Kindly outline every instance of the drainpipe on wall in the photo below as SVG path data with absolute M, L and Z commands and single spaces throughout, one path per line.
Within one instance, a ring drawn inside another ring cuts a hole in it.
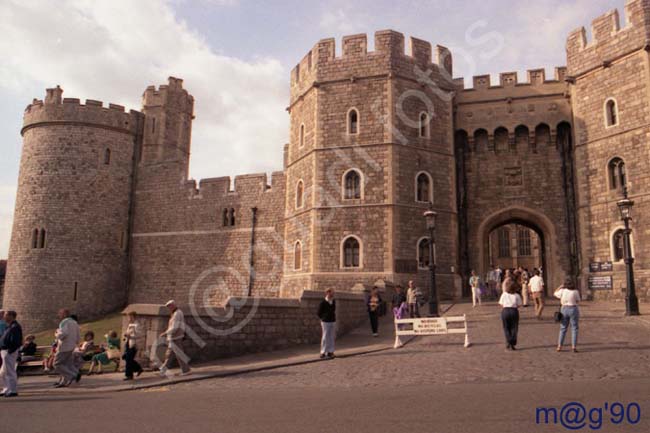
M 252 213 L 251 232 L 250 250 L 249 257 L 249 272 L 248 297 L 252 296 L 254 279 L 254 255 L 255 233 L 256 218 L 257 208 L 255 207 L 251 208 Z

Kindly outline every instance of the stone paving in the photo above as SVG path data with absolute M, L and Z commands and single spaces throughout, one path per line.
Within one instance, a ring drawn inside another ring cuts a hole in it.
M 557 306 L 547 306 L 544 321 L 535 320 L 532 307 L 521 310 L 518 351 L 506 351 L 499 316 L 499 308 L 494 302 L 472 310 L 471 304 L 456 304 L 448 314 L 453 315 L 466 313 L 469 319 L 471 347 L 464 349 L 462 336 L 456 335 L 449 336 L 417 337 L 402 348 L 312 364 L 259 372 L 180 386 L 254 388 L 295 387 L 339 387 L 406 386 L 426 384 L 489 383 L 548 381 L 612 380 L 650 377 L 650 326 L 643 318 L 623 317 L 623 304 L 587 303 L 582 306 L 582 319 L 580 325 L 579 353 L 573 353 L 566 349 L 561 354 L 555 351 L 559 327 L 551 318 Z M 570 344 L 570 332 L 565 342 Z

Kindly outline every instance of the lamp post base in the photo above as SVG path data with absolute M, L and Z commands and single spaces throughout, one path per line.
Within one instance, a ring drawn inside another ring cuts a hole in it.
M 438 302 L 435 300 L 431 300 L 433 301 L 429 301 L 429 312 L 428 317 L 439 317 L 439 309 Z
M 635 296 L 631 296 L 626 297 L 626 311 L 625 315 L 628 316 L 635 316 L 640 315 L 639 309 L 638 298 Z

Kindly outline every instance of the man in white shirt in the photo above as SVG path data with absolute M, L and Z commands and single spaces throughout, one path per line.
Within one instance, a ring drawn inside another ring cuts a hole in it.
M 166 338 L 168 343 L 163 364 L 160 368 L 160 375 L 167 376 L 168 370 L 175 359 L 181 368 L 181 376 L 192 374 L 187 362 L 188 358 L 182 349 L 182 341 L 185 335 L 185 324 L 183 312 L 177 306 L 173 300 L 169 300 L 165 305 L 169 310 L 171 314 L 168 324 L 168 329 L 159 336 L 162 338 Z
M 541 319 L 542 312 L 544 308 L 544 284 L 543 280 L 540 275 L 540 271 L 536 269 L 534 271 L 534 276 L 530 279 L 529 284 L 535 306 L 535 314 L 540 321 Z

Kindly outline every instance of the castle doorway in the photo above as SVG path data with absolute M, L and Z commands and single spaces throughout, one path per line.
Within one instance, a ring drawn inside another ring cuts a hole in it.
M 487 216 L 480 225 L 477 231 L 478 238 L 475 244 L 478 253 L 472 261 L 482 276 L 486 275 L 492 265 L 501 265 L 503 269 L 522 266 L 532 272 L 533 268 L 541 269 L 545 284 L 547 294 L 551 292 L 555 286 L 560 284 L 564 277 L 558 252 L 554 250 L 558 246 L 555 227 L 547 217 L 539 211 L 519 206 L 512 206 Z
M 528 271 L 531 278 L 535 269 L 540 270 L 544 276 L 546 258 L 544 244 L 544 233 L 540 228 L 526 220 L 514 219 L 503 222 L 488 233 L 487 258 L 487 269 L 499 267 L 503 269 L 516 269 L 520 267 Z

